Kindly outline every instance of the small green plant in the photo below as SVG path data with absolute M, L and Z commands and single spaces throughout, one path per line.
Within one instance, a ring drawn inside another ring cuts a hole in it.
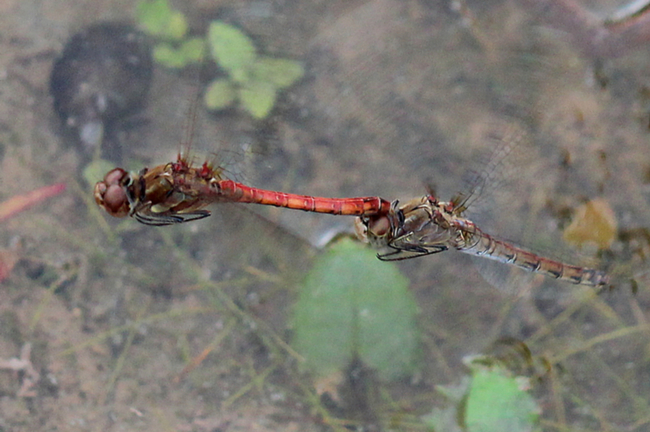
M 146 0 L 138 3 L 136 7 L 136 18 L 142 31 L 152 36 L 158 40 L 153 50 L 154 60 L 165 67 L 174 68 L 182 68 L 193 63 L 199 63 L 202 59 L 205 45 L 204 38 L 186 38 L 188 27 L 186 18 L 181 12 L 172 10 L 167 0 Z
M 210 84 L 205 94 L 205 105 L 210 109 L 217 110 L 232 106 L 236 101 L 255 118 L 262 119 L 268 115 L 273 107 L 277 98 L 278 91 L 288 87 L 301 78 L 305 74 L 302 64 L 296 61 L 259 55 L 256 50 L 251 39 L 237 28 L 224 22 L 216 21 L 210 24 L 208 36 L 208 43 L 211 53 L 217 64 L 228 73 L 228 77 L 216 80 Z
M 275 105 L 279 91 L 288 87 L 304 76 L 304 69 L 301 63 L 297 61 L 260 55 L 250 37 L 236 27 L 221 21 L 215 21 L 210 24 L 207 38 L 186 38 L 188 25 L 185 16 L 181 13 L 172 9 L 167 0 L 146 0 L 140 2 L 136 9 L 136 16 L 142 30 L 160 41 L 155 45 L 153 54 L 156 62 L 170 68 L 180 68 L 202 61 L 205 46 L 218 66 L 226 72 L 226 77 L 217 79 L 209 84 L 204 96 L 205 106 L 211 110 L 219 110 L 229 108 L 237 105 L 257 119 L 263 119 L 267 117 Z
M 295 306 L 292 322 L 294 331 L 292 345 L 306 360 L 304 366 L 318 376 L 325 376 L 345 369 L 356 358 L 375 370 L 382 379 L 391 379 L 401 377 L 413 372 L 420 337 L 416 322 L 418 310 L 415 300 L 408 288 L 408 279 L 399 272 L 396 265 L 379 261 L 373 251 L 348 239 L 338 243 L 318 258 L 302 285 L 299 298 Z
M 528 391 L 531 386 L 529 377 L 514 376 L 501 364 L 486 356 L 471 356 L 464 359 L 471 372 L 471 377 L 465 377 L 459 385 L 440 386 L 436 389 L 451 401 L 455 406 L 442 409 L 436 408 L 428 415 L 423 418 L 424 422 L 434 430 L 443 430 L 451 432 L 530 432 L 537 431 L 540 408 Z

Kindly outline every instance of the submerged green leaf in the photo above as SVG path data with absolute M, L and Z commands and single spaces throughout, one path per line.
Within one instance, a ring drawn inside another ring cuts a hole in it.
M 217 79 L 208 86 L 204 95 L 204 103 L 207 108 L 211 110 L 218 110 L 226 108 L 232 105 L 235 100 L 237 93 L 231 82 L 225 79 Z
M 183 56 L 179 51 L 170 44 L 164 43 L 160 43 L 155 46 L 153 50 L 153 57 L 156 62 L 166 67 L 171 68 L 183 68 L 186 64 L 185 58 Z
M 520 377 L 513 377 L 504 367 L 496 366 L 488 368 L 474 364 L 470 364 L 473 370 L 473 375 L 468 394 L 465 410 L 465 424 L 468 432 L 499 432 L 503 431 L 524 432 L 534 431 L 539 415 L 539 407 L 522 383 L 526 382 L 528 378 Z
M 507 368 L 490 356 L 467 356 L 463 361 L 471 370 L 471 376 L 464 376 L 458 383 L 445 386 L 436 386 L 436 390 L 447 398 L 451 404 L 443 408 L 434 408 L 431 413 L 422 417 L 425 424 L 434 430 L 476 432 L 536 432 L 540 409 L 528 390 L 530 386 L 530 379 L 522 376 L 513 376 Z
M 166 39 L 177 40 L 181 40 L 185 35 L 188 28 L 187 21 L 184 15 L 178 11 L 173 10 L 170 6 L 168 0 L 150 0 L 148 1 L 140 1 L 136 7 L 136 19 L 141 29 L 148 34 Z
M 301 63 L 293 60 L 267 57 L 260 57 L 254 64 L 252 73 L 253 79 L 271 83 L 279 89 L 288 87 L 301 78 L 304 74 L 304 69 Z
M 239 88 L 239 97 L 243 108 L 251 114 L 255 119 L 262 119 L 266 118 L 274 106 L 276 98 L 276 88 L 271 84 L 258 81 L 249 81 Z
M 408 280 L 402 275 L 394 264 L 379 261 L 371 250 L 349 240 L 344 240 L 335 245 L 326 253 L 321 255 L 307 276 L 294 311 L 293 320 L 294 332 L 293 347 L 305 357 L 307 367 L 318 375 L 325 375 L 345 368 L 356 357 L 377 371 L 381 378 L 392 379 L 413 372 L 419 337 L 416 321 L 417 305 L 408 287 Z
M 180 51 L 185 59 L 189 62 L 198 63 L 202 61 L 203 59 L 205 48 L 205 40 L 202 38 L 191 38 L 184 41 L 179 48 Z
M 153 56 L 156 62 L 168 68 L 182 68 L 188 65 L 188 64 L 200 62 L 202 59 L 204 45 L 202 39 L 193 38 L 183 42 L 177 49 L 174 45 L 167 43 L 160 43 L 155 46 L 153 50 Z
M 174 40 L 180 40 L 184 38 L 186 34 L 188 29 L 188 25 L 186 17 L 182 13 L 178 11 L 172 11 L 171 19 L 168 24 L 166 35 Z
M 218 65 L 232 74 L 242 69 L 249 69 L 257 57 L 255 46 L 249 37 L 236 27 L 221 21 L 215 21 L 210 24 L 208 35 L 208 42 L 213 56 Z

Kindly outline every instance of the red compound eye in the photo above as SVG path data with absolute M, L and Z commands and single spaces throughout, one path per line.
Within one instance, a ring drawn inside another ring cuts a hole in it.
M 94 191 L 94 196 L 97 204 L 105 210 L 106 212 L 115 217 L 126 217 L 129 213 L 130 205 L 125 188 L 124 179 L 129 176 L 127 172 L 120 168 L 115 168 L 106 174 L 103 181 L 98 182 L 95 186 Z

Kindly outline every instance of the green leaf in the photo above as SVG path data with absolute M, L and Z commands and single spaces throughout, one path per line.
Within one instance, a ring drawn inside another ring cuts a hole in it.
M 272 84 L 256 81 L 249 81 L 239 88 L 239 97 L 243 108 L 251 114 L 255 119 L 262 119 L 266 118 L 274 106 L 276 98 L 276 89 Z
M 185 16 L 181 13 L 172 9 L 167 0 L 150 0 L 139 2 L 136 7 L 136 19 L 141 29 L 146 33 L 150 35 L 173 40 L 178 40 L 182 39 L 187 31 L 187 22 Z
M 182 43 L 179 49 L 185 59 L 189 62 L 194 63 L 198 63 L 202 62 L 205 48 L 205 40 L 202 38 L 190 38 Z
M 168 68 L 182 68 L 192 63 L 197 63 L 202 60 L 202 56 L 204 44 L 202 39 L 193 38 L 186 41 L 177 48 L 173 45 L 168 43 L 160 43 L 155 46 L 153 50 L 153 57 L 156 62 Z
M 232 105 L 236 97 L 236 91 L 229 80 L 223 79 L 219 79 L 212 82 L 208 87 L 204 95 L 204 105 L 210 110 L 218 110 L 226 108 Z
M 288 87 L 301 78 L 304 74 L 304 70 L 303 65 L 299 62 L 287 59 L 283 59 L 267 57 L 260 57 L 253 65 L 253 70 L 252 75 L 255 80 L 268 82 L 274 84 L 276 88 L 280 89 Z
M 136 4 L 136 19 L 141 29 L 145 32 L 151 35 L 157 35 L 161 33 L 171 18 L 171 8 L 166 0 L 152 0 L 148 1 L 141 1 Z
M 168 23 L 168 25 L 164 36 L 166 36 L 173 40 L 182 40 L 186 34 L 188 29 L 188 24 L 185 16 L 181 12 L 177 11 L 172 11 L 171 17 Z
M 408 282 L 394 264 L 378 261 L 374 252 L 363 246 L 350 240 L 345 240 L 336 244 L 326 253 L 320 256 L 306 278 L 293 314 L 292 324 L 294 328 L 293 347 L 305 357 L 307 367 L 318 375 L 323 376 L 346 367 L 356 357 L 377 371 L 380 377 L 390 380 L 413 372 L 419 337 L 416 322 L 417 306 L 408 286 Z
M 255 47 L 251 39 L 239 29 L 233 26 L 220 21 L 215 21 L 210 24 L 208 35 L 208 42 L 213 56 L 218 65 L 226 70 L 230 73 L 243 69 L 248 69 L 254 62 L 257 56 Z
M 495 366 L 488 368 L 474 365 L 470 365 L 473 369 L 473 375 L 466 403 L 465 414 L 465 424 L 468 432 L 499 432 L 503 431 L 524 432 L 529 432 L 535 429 L 540 409 L 532 397 L 525 389 L 522 383 L 527 378 L 519 377 L 512 377 L 507 370 L 499 366 Z
M 246 68 L 239 68 L 241 69 L 236 69 L 230 72 L 230 78 L 235 82 L 243 85 L 247 85 L 251 80 L 252 82 L 250 70 Z
M 183 53 L 176 49 L 171 45 L 166 43 L 162 43 L 156 45 L 153 50 L 153 57 L 156 62 L 166 67 L 171 68 L 181 68 L 186 67 L 187 61 L 183 55 Z

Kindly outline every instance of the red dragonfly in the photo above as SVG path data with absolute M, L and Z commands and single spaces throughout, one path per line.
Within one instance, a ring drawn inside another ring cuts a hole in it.
M 499 187 L 510 181 L 516 181 L 511 165 L 517 166 L 517 159 L 521 157 L 528 158 L 526 143 L 528 134 L 525 129 L 515 124 L 499 125 L 491 137 L 493 148 L 492 153 L 480 174 L 473 179 L 470 193 L 459 194 L 449 201 L 440 201 L 431 187 L 427 195 L 411 199 L 402 203 L 394 200 L 389 211 L 377 214 L 363 215 L 356 220 L 356 231 L 359 238 L 380 250 L 378 258 L 384 260 L 401 260 L 438 253 L 449 250 L 457 250 L 467 254 L 494 260 L 575 284 L 602 287 L 609 285 L 609 277 L 605 272 L 591 268 L 575 266 L 541 256 L 485 232 L 463 214 L 477 200 L 487 201 L 490 206 L 495 204 L 489 195 L 498 191 Z
M 98 205 L 111 215 L 117 217 L 133 216 L 141 223 L 156 226 L 162 226 L 202 219 L 209 216 L 210 212 L 204 208 L 212 203 L 227 202 L 253 203 L 320 213 L 339 215 L 366 216 L 381 215 L 390 211 L 391 203 L 379 197 L 339 198 L 326 198 L 285 193 L 256 188 L 225 178 L 222 169 L 205 162 L 200 166 L 194 166 L 179 153 L 177 161 L 157 166 L 151 169 L 145 168 L 137 173 L 130 173 L 118 167 L 108 172 L 102 180 L 95 185 L 94 196 Z
M 595 269 L 571 265 L 540 256 L 484 232 L 471 221 L 461 216 L 465 209 L 465 201 L 459 196 L 448 202 L 440 201 L 432 194 L 412 199 L 401 205 L 398 200 L 394 201 L 389 212 L 384 214 L 363 216 L 357 219 L 357 236 L 377 248 L 388 251 L 378 254 L 378 258 L 384 260 L 400 260 L 432 254 L 454 249 L 469 254 L 490 259 L 517 266 L 528 271 L 541 273 L 554 278 L 572 283 L 600 287 L 609 286 L 609 278 L 605 272 Z

